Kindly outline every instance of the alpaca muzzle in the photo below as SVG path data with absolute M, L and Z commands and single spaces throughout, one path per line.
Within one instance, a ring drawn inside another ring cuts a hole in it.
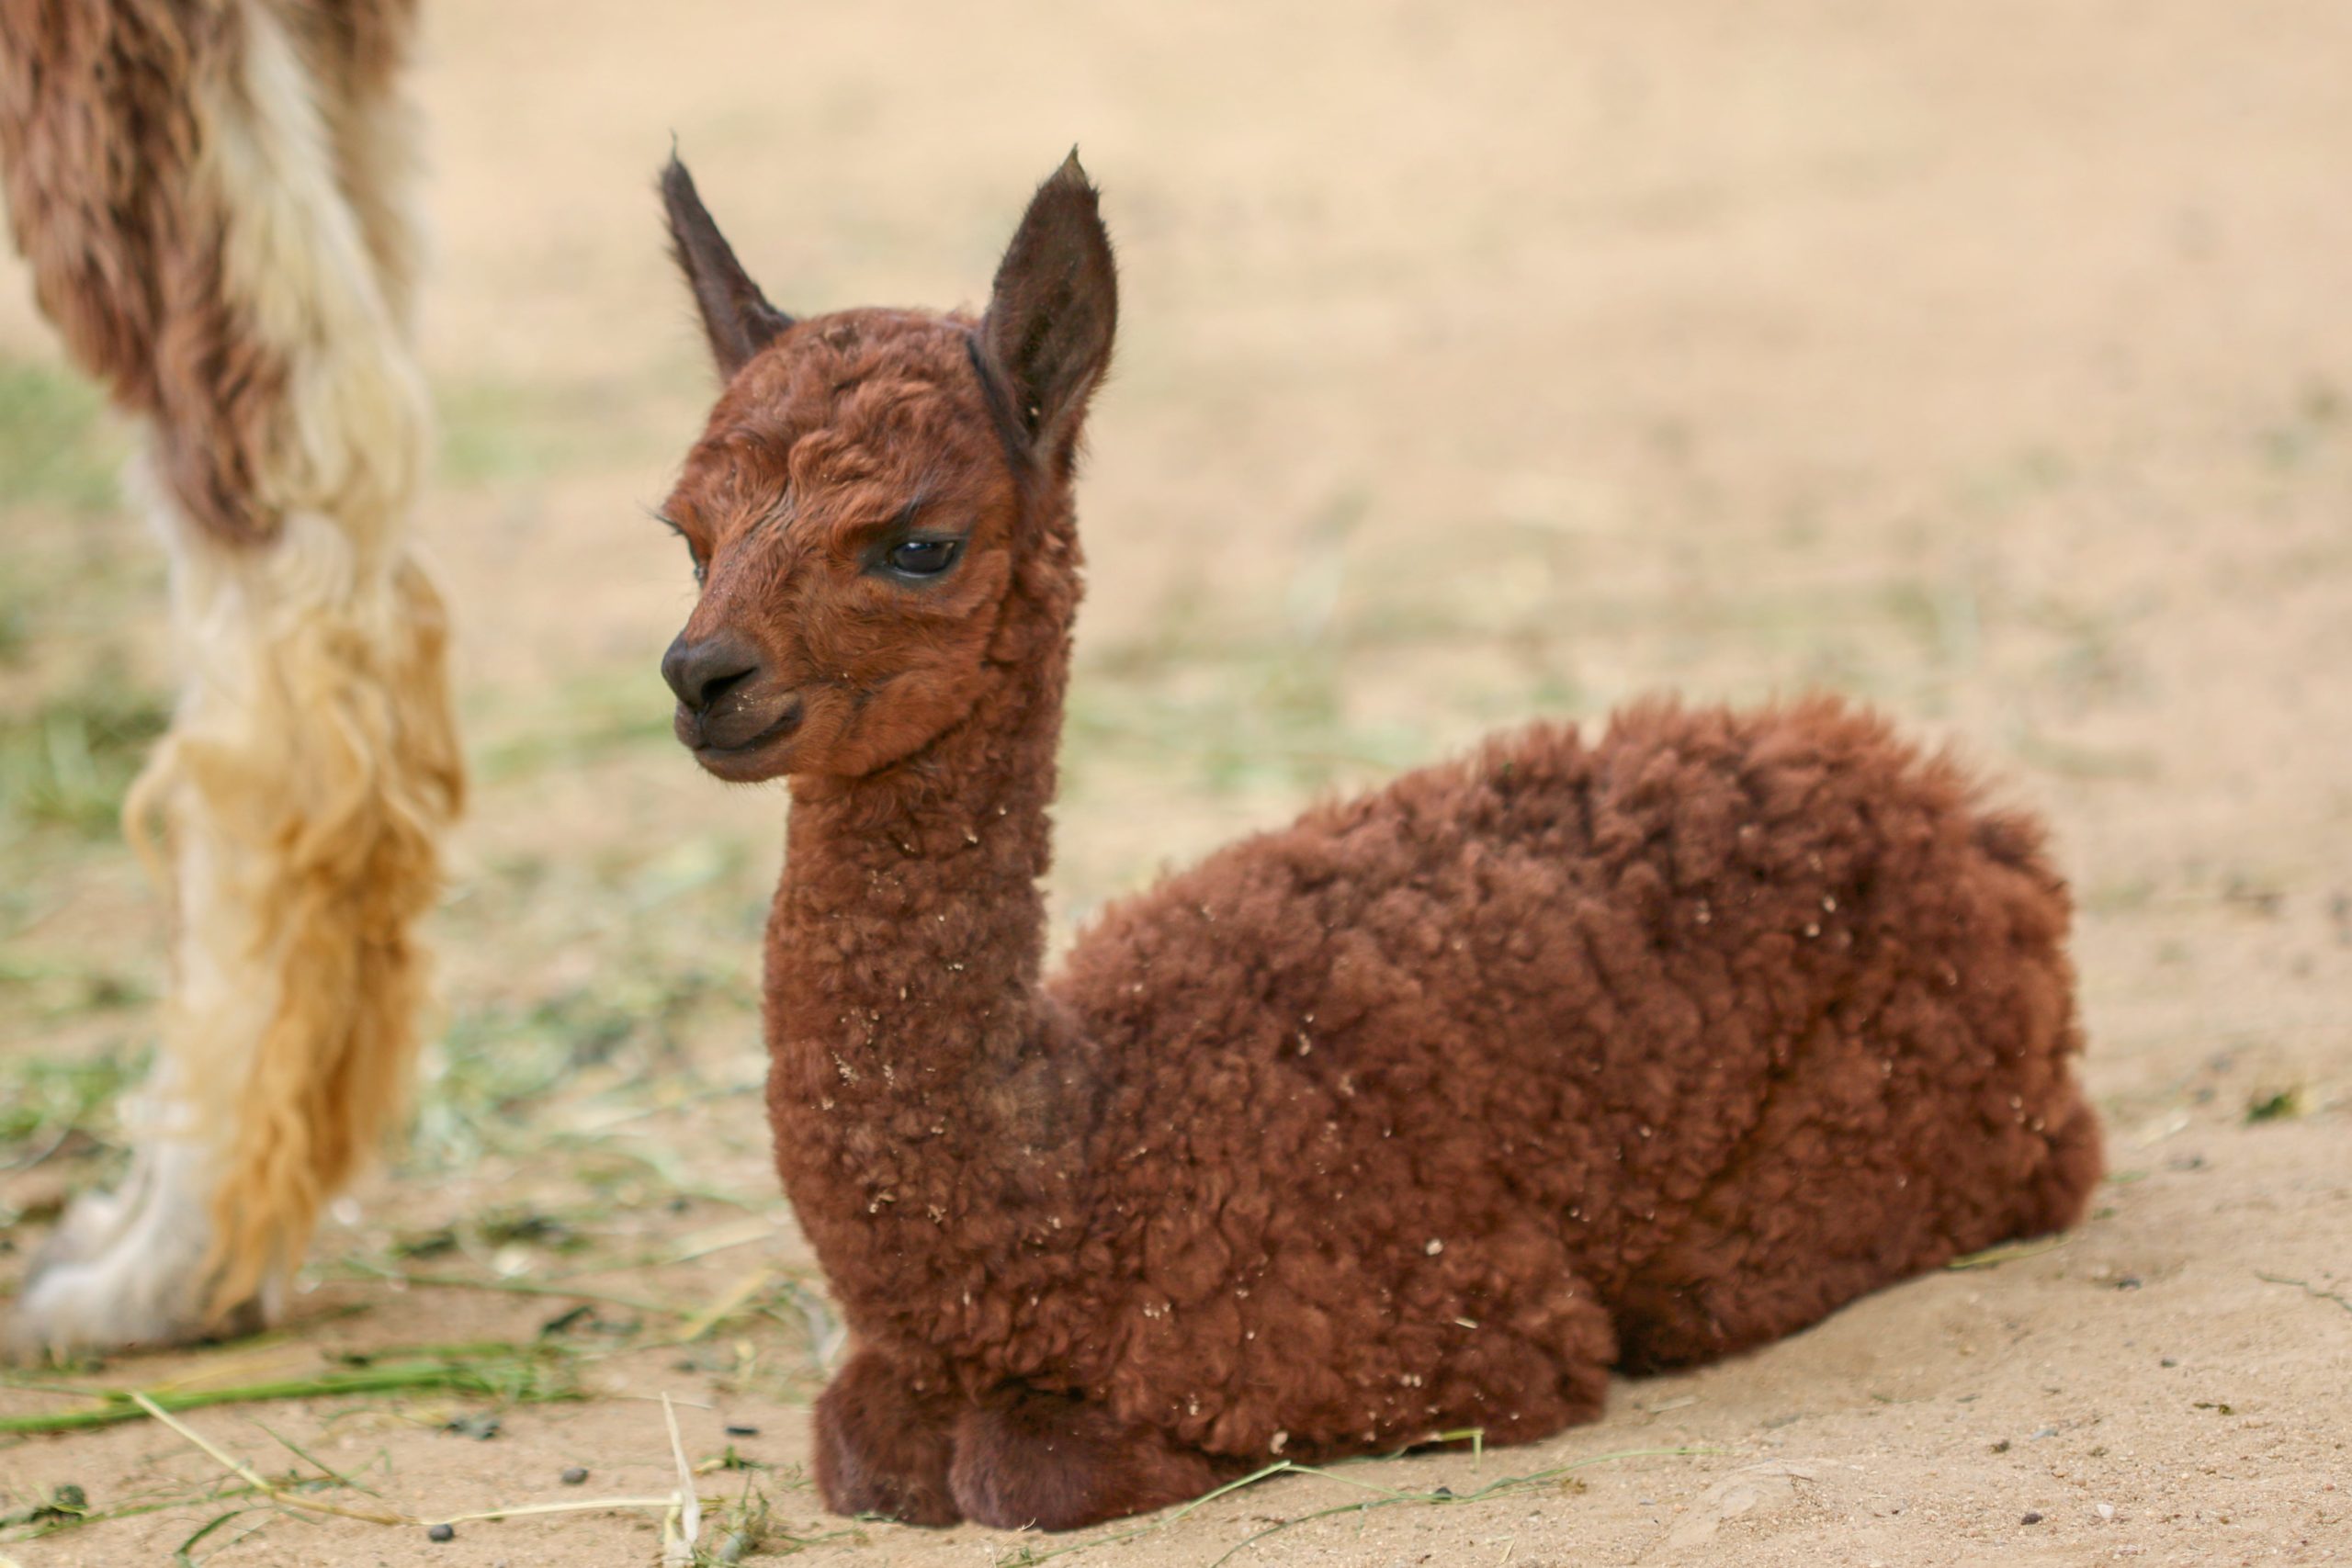
M 797 728 L 805 713 L 800 696 L 793 692 L 752 692 L 737 688 L 717 697 L 707 708 L 695 709 L 680 703 L 673 722 L 679 739 L 700 756 L 749 754 L 786 737 Z
M 697 753 L 742 753 L 786 735 L 799 724 L 804 707 L 798 693 L 771 685 L 764 661 L 749 645 L 725 634 L 689 643 L 682 635 L 669 649 L 662 663 L 663 678 L 678 699 L 673 726 L 680 741 Z

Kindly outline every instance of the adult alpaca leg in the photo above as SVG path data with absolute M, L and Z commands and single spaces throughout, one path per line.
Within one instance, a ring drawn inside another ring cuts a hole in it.
M 436 838 L 457 809 L 462 785 L 444 676 L 445 617 L 405 536 L 425 438 L 425 400 L 407 341 L 411 234 L 401 203 L 410 140 L 394 78 L 413 21 L 410 0 L 120 0 L 104 5 L 0 0 L 0 142 L 14 229 L 44 307 L 79 359 L 149 428 L 152 507 L 171 551 L 184 685 L 174 724 L 135 790 L 126 818 L 172 891 L 174 970 L 157 1069 L 140 1099 L 133 1172 L 119 1193 L 77 1203 L 29 1280 L 8 1338 L 20 1350 L 170 1341 L 267 1319 L 327 1198 L 376 1145 L 403 1099 L 425 979 L 410 931 L 437 887 Z

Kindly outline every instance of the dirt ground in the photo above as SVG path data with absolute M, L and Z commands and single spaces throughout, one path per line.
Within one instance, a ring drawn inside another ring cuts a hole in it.
M 355 1484 L 304 1495 L 426 1517 L 671 1488 L 664 1392 L 710 1492 L 766 1500 L 765 1545 L 822 1562 L 1342 1564 L 2325 1562 L 2352 1562 L 2352 10 L 2332 0 L 1635 3 L 749 7 L 704 0 L 427 2 L 435 268 L 424 341 L 447 433 L 423 528 L 452 593 L 477 793 L 436 937 L 449 1010 L 410 1148 L 325 1230 L 288 1335 L 51 1374 L 51 1382 L 207 1389 L 314 1373 L 406 1346 L 529 1368 L 562 1402 L 417 1389 L 193 1410 L 189 1428 L 276 1476 L 335 1469 Z M 780 795 L 716 786 L 670 744 L 655 662 L 692 595 L 684 553 L 648 516 L 709 391 L 683 297 L 660 250 L 650 180 L 674 134 L 752 270 L 787 309 L 975 301 L 1029 186 L 1080 141 L 1121 248 L 1125 304 L 1117 378 L 1099 402 L 1081 508 L 1091 563 L 1054 887 L 1058 930 L 1167 863 L 1531 713 L 1593 716 L 1649 688 L 1747 699 L 1822 684 L 1859 693 L 1958 747 L 2052 819 L 2081 905 L 2077 955 L 2113 1173 L 2089 1222 L 2056 1246 L 1910 1282 L 1736 1363 L 1616 1387 L 1607 1419 L 1525 1450 L 1427 1455 L 1272 1480 L 1182 1514 L 1062 1540 L 828 1520 L 800 1474 L 831 1318 L 766 1162 L 752 996 L 756 930 L 780 846 Z M 160 980 L 160 912 L 104 814 L 169 684 L 157 552 L 106 497 L 115 457 L 12 270 L 0 276 L 0 1289 L 9 1288 L 63 1193 L 119 1168 L 105 1096 L 135 1066 Z M 143 1422 L 0 1443 L 0 1553 L 27 1566 L 170 1562 L 232 1564 L 644 1564 L 657 1554 L 659 1510 L 614 1508 L 423 1530 L 261 1508 L 181 1436 Z M 28 1514 L 71 1483 L 101 1517 L 68 1530 Z M 17 1379 L 0 1417 L 75 1407 Z

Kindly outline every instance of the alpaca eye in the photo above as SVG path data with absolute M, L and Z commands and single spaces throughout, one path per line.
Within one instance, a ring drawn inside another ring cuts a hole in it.
M 908 576 L 933 576 L 944 571 L 956 560 L 960 549 L 960 540 L 911 539 L 895 545 L 888 551 L 885 559 L 893 570 Z
M 698 588 L 706 584 L 707 563 L 684 528 L 673 517 L 658 513 L 654 516 L 688 547 L 694 578 Z

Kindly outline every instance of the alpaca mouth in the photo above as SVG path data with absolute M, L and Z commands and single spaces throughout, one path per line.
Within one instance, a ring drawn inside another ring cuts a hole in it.
M 771 762 L 763 766 L 763 756 L 798 729 L 806 710 L 797 696 L 788 699 L 767 727 L 740 739 L 729 738 L 723 728 L 714 736 L 705 715 L 691 718 L 682 708 L 677 726 L 699 764 L 717 776 L 737 783 L 773 777 L 783 770 Z

